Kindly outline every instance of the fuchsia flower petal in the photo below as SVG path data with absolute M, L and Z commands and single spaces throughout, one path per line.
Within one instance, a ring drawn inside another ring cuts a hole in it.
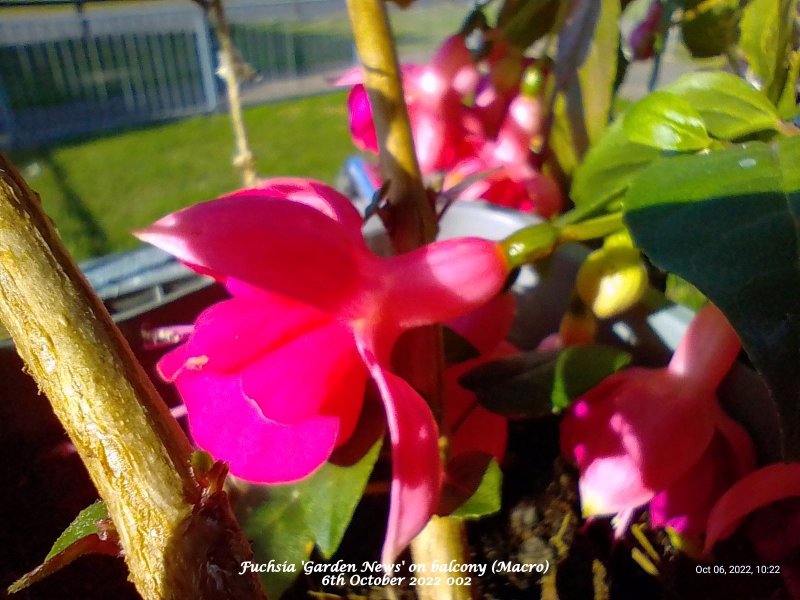
M 377 154 L 378 152 L 377 134 L 373 120 L 368 95 L 364 86 L 359 83 L 352 88 L 348 96 L 348 106 L 351 136 L 355 145 L 359 150 L 371 152 Z
M 392 480 L 390 496 L 390 512 L 382 555 L 382 563 L 391 564 L 396 557 L 424 527 L 437 507 L 441 486 L 442 472 L 438 444 L 438 428 L 426 403 L 405 381 L 387 371 L 378 363 L 369 341 L 357 335 L 359 350 L 380 392 L 385 408 L 392 446 Z
M 196 443 L 217 458 L 229 462 L 231 474 L 253 482 L 284 483 L 304 478 L 323 464 L 334 448 L 338 433 L 338 419 L 324 416 L 315 417 L 289 426 L 277 423 L 265 417 L 255 402 L 243 393 L 239 376 L 218 374 L 210 370 L 197 370 L 185 369 L 175 381 L 187 408 L 190 430 Z
M 174 255 L 187 264 L 218 275 L 220 280 L 230 277 L 289 296 L 325 310 L 336 310 L 356 299 L 362 284 L 361 273 L 364 267 L 359 259 L 368 257 L 352 239 L 347 229 L 323 213 L 298 202 L 265 197 L 262 192 L 240 193 L 199 204 L 174 213 L 137 232 L 138 237 Z M 313 263 L 314 269 L 305 268 Z
M 725 492 L 714 506 L 709 515 L 704 550 L 704 554 L 708 554 L 717 542 L 731 535 L 747 515 L 774 502 L 793 497 L 800 497 L 800 463 L 783 463 L 769 465 L 753 472 L 739 480 Z
M 383 259 L 384 276 L 387 287 L 386 304 L 401 327 L 408 328 L 447 320 L 463 314 L 491 299 L 503 287 L 509 271 L 505 257 L 496 242 L 478 238 L 457 238 L 434 243 L 408 253 Z
M 482 355 L 489 354 L 503 342 L 510 331 L 516 310 L 516 297 L 510 293 L 504 293 L 497 296 L 482 306 L 467 314 L 448 321 L 446 325 L 468 341 Z
M 714 430 L 714 395 L 700 394 L 663 370 L 633 368 L 611 376 L 575 402 L 562 421 L 561 429 L 563 453 L 574 456 L 580 470 L 580 489 L 584 513 L 588 515 L 608 515 L 646 503 L 658 492 L 673 483 L 697 461 L 710 443 Z
M 270 419 L 285 424 L 297 423 L 317 415 L 337 416 L 343 420 L 342 442 L 348 438 L 360 413 L 367 374 L 353 342 L 353 334 L 346 326 L 336 321 L 326 323 L 274 349 L 246 366 L 241 373 L 243 391 L 249 397 L 254 399 L 265 416 Z M 351 402 L 340 402 L 343 397 L 351 398 Z
M 250 297 L 238 297 L 212 305 L 198 316 L 193 333 L 186 348 L 189 357 L 203 357 L 208 367 L 218 372 L 226 372 L 237 370 L 270 350 L 330 321 L 329 315 L 312 307 L 275 294 L 260 292 Z M 269 306 L 270 310 L 266 311 L 264 306 Z

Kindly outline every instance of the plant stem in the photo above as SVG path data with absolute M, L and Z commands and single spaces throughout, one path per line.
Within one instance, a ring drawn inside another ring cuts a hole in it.
M 222 0 L 211 0 L 210 7 L 215 29 L 220 45 L 221 73 L 225 82 L 229 109 L 236 145 L 236 153 L 233 159 L 233 164 L 240 172 L 244 187 L 254 187 L 258 182 L 253 154 L 249 146 L 243 116 L 240 95 L 240 84 L 236 64 L 235 49 L 231 38 L 230 29 L 225 14 Z
M 363 66 L 365 87 L 369 97 L 378 140 L 381 177 L 387 185 L 386 196 L 389 208 L 386 224 L 395 251 L 400 253 L 412 250 L 434 240 L 437 232 L 437 221 L 434 209 L 425 192 L 415 151 L 397 56 L 384 0 L 348 0 L 348 8 L 357 49 Z M 425 327 L 408 332 L 399 342 L 395 352 L 395 366 L 400 374 L 426 398 L 438 423 L 442 423 L 442 404 L 444 355 L 441 327 Z M 416 563 L 427 565 L 429 573 L 433 559 L 445 564 L 452 560 L 462 563 L 467 561 L 464 525 L 460 519 L 434 517 L 410 546 Z M 426 600 L 465 600 L 471 597 L 469 587 L 444 587 L 438 588 L 418 588 L 417 593 Z
M 0 153 L 0 321 L 10 333 L 29 373 L 48 397 L 55 412 L 75 446 L 109 512 L 120 539 L 132 581 L 145 600 L 168 598 L 264 598 L 256 578 L 238 575 L 239 563 L 252 555 L 231 513 L 224 491 L 208 495 L 195 478 L 190 466 L 191 446 L 106 311 L 66 251 L 40 205 L 38 195 L 30 189 L 13 166 Z
M 399 66 L 385 7 L 384 0 L 348 0 L 348 7 L 357 49 L 364 69 L 364 80 L 371 107 L 380 149 L 379 159 L 382 180 L 388 184 L 387 197 L 390 209 L 391 236 L 396 252 L 412 250 L 434 239 L 437 232 L 437 224 L 434 210 L 426 195 L 414 147 L 407 107 L 405 103 Z

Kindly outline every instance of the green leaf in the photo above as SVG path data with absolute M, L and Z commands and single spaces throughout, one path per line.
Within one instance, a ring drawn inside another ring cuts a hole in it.
M 564 409 L 570 402 L 596 385 L 606 377 L 629 364 L 631 357 L 628 353 L 611 347 L 600 345 L 584 345 L 569 348 L 559 351 L 523 353 L 483 364 L 462 376 L 459 380 L 462 386 L 476 393 L 479 403 L 488 410 L 509 417 L 541 417 Z
M 116 537 L 108 525 L 108 513 L 105 505 L 102 501 L 98 501 L 83 509 L 56 541 L 40 566 L 25 575 L 8 587 L 9 594 L 14 594 L 41 580 L 64 567 L 83 555 L 96 553 L 116 555 L 120 552 Z
M 706 71 L 686 74 L 663 89 L 685 100 L 699 113 L 711 135 L 724 140 L 730 140 L 766 130 L 776 130 L 781 122 L 774 106 L 765 95 L 737 76 L 720 71 Z
M 45 558 L 46 561 L 52 558 L 80 539 L 90 535 L 95 535 L 100 534 L 102 530 L 98 523 L 109 518 L 107 508 L 103 501 L 99 500 L 81 511 L 73 521 L 54 543 L 51 549 Z
M 306 524 L 304 512 L 300 499 L 300 492 L 293 486 L 270 486 L 266 501 L 254 510 L 243 521 L 243 530 L 252 543 L 256 562 L 263 562 L 272 558 L 279 563 L 286 561 L 292 570 L 260 573 L 260 579 L 269 598 L 279 598 L 283 592 L 289 588 L 302 570 L 300 566 L 303 561 L 308 559 L 314 546 L 313 535 Z
M 584 159 L 575 172 L 570 195 L 575 205 L 574 213 L 586 216 L 603 210 L 611 201 L 622 196 L 637 173 L 660 156 L 660 152 L 656 149 L 629 141 L 622 128 L 622 120 L 618 119 L 606 131 L 602 138 L 589 150 Z
M 798 114 L 798 108 L 796 92 L 797 88 L 798 80 L 800 76 L 800 51 L 795 51 L 791 53 L 789 60 L 790 64 L 787 75 L 785 85 L 778 101 L 778 111 L 782 119 L 787 120 L 793 120 Z
M 693 151 L 705 149 L 712 143 L 707 133 L 705 124 L 700 114 L 685 100 L 671 93 L 659 91 L 649 94 L 629 108 L 623 118 L 623 129 L 627 138 L 632 142 L 664 150 L 681 151 Z
M 559 0 L 507 0 L 503 4 L 498 17 L 498 27 L 503 31 L 503 38 L 519 48 L 525 49 L 550 31 L 555 24 L 559 9 Z
M 769 144 L 755 143 L 706 155 L 679 157 L 659 161 L 638 176 L 625 201 L 625 218 L 636 243 L 658 268 L 674 273 L 693 284 L 725 313 L 741 337 L 744 348 L 769 387 L 783 420 L 784 447 L 790 459 L 800 459 L 800 276 L 798 244 L 798 221 L 800 211 L 800 138 L 788 138 Z
M 351 465 L 343 466 L 327 462 L 308 478 L 295 484 L 266 487 L 267 499 L 242 520 L 245 533 L 252 541 L 256 559 L 273 559 L 280 563 L 284 561 L 296 568 L 291 572 L 267 572 L 259 574 L 268 596 L 277 598 L 290 587 L 301 570 L 301 562 L 308 559 L 315 544 L 325 558 L 330 558 L 336 551 L 363 493 L 379 453 L 383 440 L 381 436 L 358 461 Z
M 559 35 L 558 57 L 556 61 L 557 97 L 554 106 L 554 120 L 549 142 L 558 160 L 560 167 L 567 173 L 573 172 L 589 146 L 600 138 L 608 124 L 613 94 L 613 84 L 616 76 L 619 39 L 617 23 L 620 12 L 619 2 L 597 3 L 593 0 L 580 6 L 582 10 L 569 21 Z
M 474 519 L 493 514 L 499 511 L 501 507 L 502 471 L 494 458 L 486 456 L 478 456 L 474 453 L 470 453 L 457 457 L 448 466 L 447 478 L 443 491 L 443 499 L 448 498 L 452 494 L 457 500 L 457 509 L 445 512 L 449 515 L 468 519 Z M 454 482 L 458 482 L 460 491 L 468 490 L 467 494 L 461 497 L 454 493 Z
M 770 99 L 777 100 L 782 90 L 785 77 L 785 68 L 790 50 L 797 5 L 797 0 L 751 0 L 744 9 L 740 25 L 739 48 L 756 76 L 761 80 L 763 88 Z
M 330 558 L 338 548 L 347 527 L 351 520 L 356 507 L 363 494 L 379 453 L 383 441 L 381 437 L 356 464 L 348 466 L 343 466 L 327 463 L 310 477 L 297 485 L 300 495 L 300 501 L 305 514 L 305 520 L 324 558 Z

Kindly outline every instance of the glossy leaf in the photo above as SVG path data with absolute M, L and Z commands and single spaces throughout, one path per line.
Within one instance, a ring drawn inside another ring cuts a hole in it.
M 676 274 L 694 285 L 723 311 L 736 329 L 749 356 L 769 387 L 783 419 L 785 450 L 794 459 L 800 457 L 800 278 L 798 243 L 798 219 L 800 212 L 800 138 L 789 138 L 770 144 L 755 143 L 706 155 L 678 157 L 659 161 L 638 176 L 625 201 L 626 221 L 637 244 L 659 268 Z
M 81 511 L 75 519 L 59 537 L 46 556 L 42 564 L 13 583 L 8 589 L 9 594 L 14 594 L 43 579 L 54 573 L 82 556 L 89 554 L 106 554 L 117 555 L 120 551 L 116 536 L 111 528 L 107 509 L 103 501 L 98 501 Z
M 609 375 L 628 365 L 631 359 L 629 354 L 618 349 L 600 345 L 582 345 L 551 352 L 528 352 L 490 362 L 475 368 L 460 379 L 462 385 L 476 393 L 479 403 L 488 410 L 508 417 L 539 417 L 565 409 L 572 400 L 589 390 Z
M 654 161 L 660 156 L 660 152 L 654 148 L 631 142 L 623 132 L 621 119 L 613 123 L 598 142 L 590 148 L 584 160 L 575 172 L 570 196 L 575 204 L 575 210 L 583 215 L 589 215 L 601 211 L 613 200 L 622 196 L 637 173 Z
M 329 559 L 337 549 L 358 503 L 362 496 L 378 456 L 383 441 L 381 437 L 356 465 L 344 466 L 327 463 L 313 475 L 297 485 L 300 495 L 300 501 L 304 511 L 306 522 L 322 555 Z
M 778 129 L 780 119 L 774 106 L 766 96 L 735 75 L 720 71 L 702 71 L 685 75 L 663 89 L 686 100 L 701 116 L 710 134 L 720 139 L 731 140 L 762 131 Z
M 782 90 L 785 72 L 784 70 L 790 48 L 791 39 L 797 7 L 797 0 L 751 0 L 744 9 L 740 27 L 739 48 L 770 99 L 776 99 Z
M 471 486 L 472 493 L 465 499 L 461 501 L 456 509 L 449 513 L 452 516 L 474 519 L 493 514 L 499 511 L 501 507 L 502 471 L 494 458 L 488 457 L 488 462 L 477 461 L 474 455 L 467 454 L 457 458 L 463 459 L 458 469 L 479 473 L 477 486 Z M 448 465 L 448 482 L 443 491 L 443 496 L 447 494 L 449 485 L 451 485 L 451 470 L 458 467 Z M 462 482 L 468 478 L 462 473 L 460 477 Z
M 704 121 L 698 111 L 694 109 L 690 103 L 678 96 L 667 92 L 653 92 L 632 106 L 623 117 L 623 130 L 629 141 L 662 150 L 683 151 L 694 151 L 707 148 L 711 143 Z
M 356 507 L 362 496 L 378 455 L 382 442 L 382 438 L 375 442 L 366 454 L 353 465 L 339 466 L 328 462 L 308 478 L 296 484 L 267 487 L 267 499 L 244 519 L 244 530 L 248 537 L 252 540 L 256 561 L 265 562 L 270 559 L 297 565 L 308 558 L 315 544 L 325 558 L 329 558 L 335 553 L 350 522 Z M 259 574 L 268 596 L 277 598 L 292 585 L 300 570 L 293 572 L 267 572 Z
M 260 573 L 260 578 L 265 591 L 270 598 L 280 598 L 281 594 L 290 587 L 300 572 L 299 567 L 302 561 L 308 559 L 314 546 L 314 536 L 307 526 L 299 492 L 292 486 L 275 486 L 270 488 L 266 501 L 254 510 L 243 522 L 243 529 L 252 544 L 256 562 L 265 562 L 272 559 L 280 563 L 284 561 L 295 566 L 295 572 L 268 572 Z

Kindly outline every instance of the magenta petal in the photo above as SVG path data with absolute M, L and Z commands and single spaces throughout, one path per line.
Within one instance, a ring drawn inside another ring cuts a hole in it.
M 378 150 L 377 136 L 372 116 L 371 108 L 366 90 L 362 84 L 358 84 L 353 87 L 348 96 L 348 105 L 351 136 L 356 147 L 363 151 L 368 151 L 377 154 Z
M 501 291 L 508 276 L 509 268 L 499 245 L 495 242 L 478 238 L 458 238 L 434 243 L 408 253 L 383 259 L 381 266 L 387 289 L 386 301 L 401 327 L 406 328 L 443 321 L 460 316 L 483 305 Z
M 502 460 L 506 452 L 508 427 L 506 418 L 486 410 L 478 404 L 475 394 L 463 388 L 458 382 L 459 376 L 490 359 L 482 357 L 447 368 L 445 372 L 445 391 L 444 414 L 449 434 L 448 447 L 448 460 L 465 453 L 478 452 L 493 456 L 498 461 Z
M 361 229 L 363 222 L 362 217 L 349 199 L 333 188 L 326 184 L 312 179 L 284 177 L 286 178 L 273 178 L 262 182 L 256 188 L 241 190 L 228 197 L 254 196 L 259 199 L 267 196 L 278 199 L 285 199 L 312 207 L 332 219 L 342 224 L 355 239 L 362 241 Z
M 379 365 L 369 344 L 358 337 L 359 350 L 380 392 L 385 408 L 392 446 L 392 477 L 389 518 L 382 554 L 382 563 L 390 564 L 425 526 L 433 514 L 438 502 L 442 479 L 442 471 L 439 454 L 437 426 L 426 403 L 404 380 L 385 370 Z
M 516 309 L 516 297 L 510 293 L 504 293 L 497 296 L 485 304 L 466 314 L 449 321 L 444 324 L 453 330 L 468 341 L 481 355 L 488 354 L 502 342 L 508 334 L 514 318 Z
M 180 373 L 184 367 L 189 355 L 186 344 L 183 344 L 164 354 L 157 364 L 156 367 L 158 373 L 165 382 L 174 382 L 176 378 Z
M 257 358 L 264 353 L 330 321 L 329 315 L 312 307 L 275 294 L 254 291 L 250 296 L 219 302 L 204 310 L 197 318 L 193 335 L 187 345 L 189 357 L 202 358 L 205 366 L 220 373 L 235 370 Z
M 719 500 L 714 506 L 709 516 L 704 551 L 706 555 L 717 542 L 731 535 L 739 525 L 742 519 L 751 513 L 774 502 L 788 498 L 800 496 L 800 463 L 780 463 L 766 466 L 747 475 L 734 484 Z
M 339 417 L 347 423 L 348 436 L 361 410 L 367 374 L 356 348 L 352 331 L 335 320 L 323 326 L 311 330 L 266 354 L 246 367 L 241 373 L 244 393 L 256 402 L 265 416 L 275 421 L 287 424 L 299 422 L 319 414 Z
M 139 238 L 159 247 L 191 265 L 195 265 L 224 277 L 232 277 L 258 287 L 272 290 L 326 310 L 337 310 L 351 304 L 360 291 L 363 262 L 369 258 L 354 242 L 345 228 L 319 211 L 296 202 L 272 199 L 268 196 L 240 194 L 202 203 L 171 214 L 137 233 Z
M 683 337 L 671 360 L 668 368 L 672 373 L 695 381 L 698 386 L 704 386 L 711 390 L 715 390 L 729 371 L 739 353 L 741 346 L 737 335 L 723 313 L 715 306 L 709 303 L 698 312 Z
M 317 417 L 292 425 L 283 425 L 265 418 L 255 403 L 243 394 L 239 377 L 232 375 L 220 375 L 207 370 L 185 370 L 178 376 L 176 383 L 188 410 L 190 431 L 197 444 L 218 459 L 228 462 L 232 474 L 252 482 L 271 483 L 284 483 L 304 478 L 320 466 L 330 455 L 337 439 L 338 419 L 330 417 Z
M 581 496 L 585 514 L 608 515 L 643 504 L 674 482 L 698 460 L 710 443 L 714 430 L 714 396 L 697 389 L 663 370 L 633 368 L 611 376 L 572 404 L 561 424 L 562 450 L 567 456 L 573 456 L 579 467 Z

